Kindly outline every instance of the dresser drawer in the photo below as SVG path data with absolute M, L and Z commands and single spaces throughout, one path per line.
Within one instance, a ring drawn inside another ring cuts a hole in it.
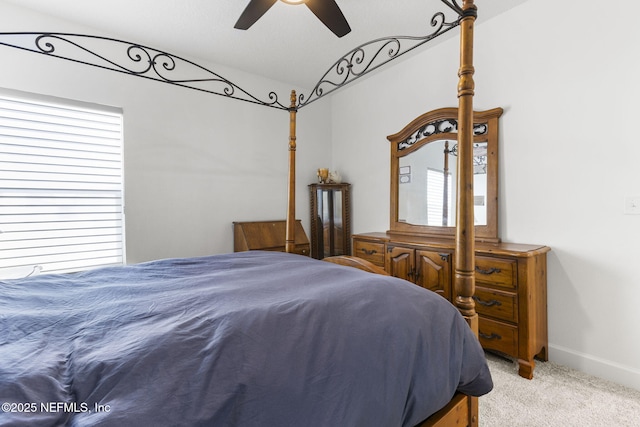
M 518 357 L 518 327 L 497 321 L 480 317 L 479 320 L 479 341 L 484 349 L 497 351 L 511 356 Z
M 485 288 L 478 286 L 475 291 L 474 299 L 476 303 L 476 311 L 483 316 L 488 316 L 497 319 L 515 323 L 518 323 L 517 296 L 515 293 Z
M 494 286 L 512 289 L 516 289 L 516 283 L 517 265 L 515 260 L 477 256 L 476 259 L 476 267 L 475 271 L 476 282 Z
M 355 240 L 354 241 L 353 255 L 371 262 L 376 265 L 384 268 L 385 264 L 384 249 L 384 244 L 365 241 Z

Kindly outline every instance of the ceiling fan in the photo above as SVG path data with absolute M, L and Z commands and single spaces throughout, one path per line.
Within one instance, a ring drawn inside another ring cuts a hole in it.
M 304 3 L 336 36 L 341 37 L 349 33 L 351 29 L 335 0 L 280 0 L 286 3 L 295 5 Z M 247 6 L 233 28 L 245 30 L 249 28 L 276 3 L 277 0 L 251 0 Z

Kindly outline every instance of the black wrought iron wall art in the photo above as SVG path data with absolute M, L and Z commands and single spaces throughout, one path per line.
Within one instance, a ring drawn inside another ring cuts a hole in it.
M 269 107 L 290 111 L 293 107 L 281 103 L 277 94 L 273 90 L 262 96 L 256 96 L 224 77 L 200 65 L 176 55 L 136 43 L 105 37 L 84 34 L 45 32 L 0 32 L 0 45 L 24 50 L 135 76 L 158 81 Z M 456 19 L 448 21 L 444 12 L 437 12 L 432 17 L 430 23 L 435 30 L 423 37 L 401 36 L 385 37 L 368 42 L 353 49 L 336 61 L 325 74 L 321 77 L 308 96 L 302 93 L 298 96 L 295 108 L 297 110 L 323 97 L 411 51 L 459 25 L 463 16 L 463 11 L 456 0 L 440 0 L 457 13 Z

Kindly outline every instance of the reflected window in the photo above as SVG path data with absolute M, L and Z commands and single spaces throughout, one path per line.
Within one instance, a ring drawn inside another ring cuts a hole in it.
M 452 199 L 450 190 L 452 183 L 452 177 L 450 173 L 446 173 L 446 181 L 444 171 L 430 168 L 427 171 L 427 225 L 440 225 L 447 226 L 453 224 L 453 216 Z

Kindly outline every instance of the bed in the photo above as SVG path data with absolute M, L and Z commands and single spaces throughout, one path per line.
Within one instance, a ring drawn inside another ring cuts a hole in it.
M 492 390 L 491 378 L 477 336 L 478 321 L 473 298 L 475 282 L 472 170 L 473 114 L 473 28 L 477 12 L 473 0 L 465 0 L 460 8 L 455 0 L 441 0 L 460 14 L 454 26 L 460 26 L 457 210 L 455 278 L 456 307 L 435 294 L 383 273 L 363 260 L 344 256 L 320 261 L 289 253 L 248 252 L 187 259 L 172 259 L 61 276 L 47 275 L 0 282 L 0 361 L 0 425 L 243 425 L 292 425 L 478 426 L 478 397 Z M 286 250 L 291 253 L 295 240 L 295 180 L 296 114 L 306 104 L 330 92 L 317 86 L 309 99 L 291 92 L 291 104 L 285 107 L 272 94 L 263 102 L 252 96 L 244 100 L 288 111 L 290 130 Z M 45 40 L 39 53 L 57 56 L 48 40 L 62 37 L 48 33 L 37 37 Z M 235 99 L 240 91 L 225 79 L 222 94 Z M 162 76 L 158 80 L 188 87 L 185 80 L 171 81 Z M 132 74 L 143 78 L 145 72 L 136 71 Z M 347 77 L 336 89 L 352 80 Z
M 490 391 L 492 384 L 482 349 L 457 309 L 437 295 L 397 278 L 373 274 L 295 254 L 261 251 L 251 251 L 195 258 L 160 260 L 131 266 L 104 268 L 71 275 L 45 275 L 2 283 L 0 361 L 0 400 L 4 403 L 0 425 L 80 426 L 151 425 L 236 425 L 240 426 L 357 425 L 413 426 L 444 405 L 456 391 L 479 395 Z

